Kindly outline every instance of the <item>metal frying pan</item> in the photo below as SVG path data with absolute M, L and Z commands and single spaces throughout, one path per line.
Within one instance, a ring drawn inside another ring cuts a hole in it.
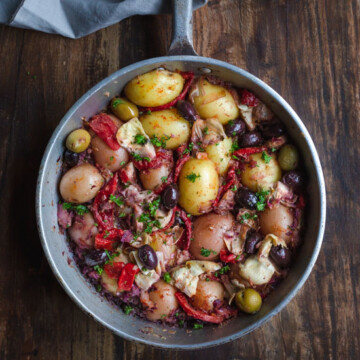
M 281 310 L 295 295 L 307 279 L 317 258 L 322 242 L 325 223 L 326 200 L 324 179 L 318 155 L 312 140 L 302 121 L 287 102 L 275 91 L 256 77 L 237 67 L 218 60 L 197 56 L 192 46 L 192 0 L 173 0 L 174 10 L 174 24 L 173 37 L 168 56 L 141 61 L 117 71 L 96 85 L 80 98 L 66 114 L 54 132 L 46 149 L 41 163 L 37 187 L 36 200 L 37 223 L 43 248 L 53 272 L 67 293 L 84 311 L 116 334 L 129 340 L 133 340 L 159 347 L 175 349 L 198 349 L 221 344 L 236 339 L 255 329 Z M 309 203 L 306 219 L 305 240 L 287 278 L 280 285 L 265 301 L 260 312 L 252 316 L 241 316 L 230 321 L 224 326 L 210 326 L 198 331 L 193 331 L 190 336 L 184 329 L 177 329 L 175 334 L 164 332 L 162 326 L 129 316 L 118 310 L 108 302 L 103 300 L 87 282 L 75 266 L 69 266 L 67 260 L 71 255 L 65 237 L 58 232 L 56 205 L 59 199 L 57 189 L 59 178 L 60 165 L 59 160 L 63 152 L 63 143 L 69 132 L 81 126 L 83 116 L 87 118 L 105 108 L 110 98 L 118 94 L 127 82 L 136 76 L 161 66 L 172 70 L 179 69 L 197 73 L 209 72 L 240 87 L 245 87 L 255 92 L 274 112 L 283 121 L 302 154 L 309 178 Z

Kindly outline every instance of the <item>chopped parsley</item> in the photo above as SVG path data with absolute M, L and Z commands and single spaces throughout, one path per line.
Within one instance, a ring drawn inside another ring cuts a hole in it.
M 206 136 L 209 132 L 208 127 L 205 127 L 203 131 L 205 135 L 206 133 Z
M 155 134 L 150 140 L 150 141 L 154 146 L 159 147 L 166 148 L 166 141 L 167 141 L 172 137 L 168 136 L 163 136 L 160 138 L 158 138 Z
M 120 164 L 120 166 L 122 166 L 126 164 L 126 162 L 125 161 L 121 161 Z
M 89 209 L 84 205 L 77 205 L 72 203 L 64 202 L 62 205 L 65 210 L 72 210 L 76 212 L 77 214 L 81 216 L 89 212 Z
M 208 249 L 202 247 L 200 252 L 202 256 L 206 257 L 210 256 L 211 252 L 212 253 L 215 255 L 217 254 L 214 250 Z
M 109 199 L 112 203 L 113 202 L 120 207 L 120 206 L 124 205 L 124 201 L 120 198 L 115 196 L 112 194 L 110 194 Z
M 187 147 L 183 152 L 183 154 L 189 154 L 193 149 L 194 144 L 192 143 L 193 142 L 189 143 L 188 149 Z
M 256 219 L 258 217 L 257 214 L 255 214 L 245 213 L 241 215 L 241 218 L 240 223 L 244 223 L 245 220 L 252 219 Z
M 118 215 L 120 218 L 127 216 L 126 215 L 126 213 L 122 212 Z
M 96 265 L 95 267 L 94 265 L 94 270 L 97 271 L 97 272 L 100 276 L 103 272 L 104 271 L 102 267 L 98 265 Z
M 225 265 L 225 266 L 220 269 L 220 270 L 215 273 L 216 276 L 219 276 L 216 274 L 220 274 L 222 275 L 228 272 L 229 270 L 230 272 L 230 267 L 229 265 Z
M 272 147 L 271 150 L 271 152 L 276 152 L 278 150 L 274 147 Z
M 268 155 L 264 150 L 262 153 L 262 158 L 266 164 L 268 164 L 272 158 L 270 155 Z
M 237 142 L 235 141 L 233 141 L 232 144 L 230 151 L 230 153 L 232 153 L 239 149 L 239 146 Z
M 151 110 L 148 110 L 147 113 L 147 115 L 151 115 L 152 114 Z
M 235 156 L 237 155 L 232 155 L 232 159 L 236 160 L 240 160 L 239 157 Z
M 156 213 L 156 211 L 159 207 L 161 198 L 159 197 L 157 198 L 151 202 L 150 202 L 148 206 L 149 206 L 150 215 L 154 217 Z
M 124 312 L 127 316 L 128 315 L 133 311 L 133 307 L 132 307 L 128 305 L 127 304 L 124 308 Z
M 202 329 L 203 328 L 203 324 L 199 324 L 195 323 L 193 326 L 194 329 Z
M 111 156 L 110 159 L 110 161 L 113 161 L 114 160 L 114 156 Z
M 133 156 L 134 160 L 139 161 L 145 160 L 149 162 L 152 160 L 148 157 L 142 157 L 139 155 L 135 153 L 130 154 Z
M 178 323 L 179 327 L 182 327 L 180 328 L 184 327 L 184 320 L 179 320 Z
M 269 196 L 270 191 L 264 191 L 262 190 L 256 193 L 258 200 L 256 204 L 256 207 L 258 211 L 264 211 L 266 206 L 266 198 L 268 194 Z
M 235 192 L 236 190 L 237 192 L 237 186 L 235 185 L 230 189 Z
M 140 134 L 136 134 L 134 137 L 134 143 L 136 144 L 143 145 L 147 143 L 148 141 L 146 137 L 144 135 Z
M 194 172 L 186 176 L 187 179 L 193 183 L 195 183 L 196 179 L 199 178 L 200 178 L 200 177 L 199 173 L 197 176 Z
M 115 108 L 119 105 L 122 104 L 126 103 L 122 100 L 118 98 L 115 98 L 112 103 L 112 107 Z
M 96 289 L 97 292 L 101 292 L 102 288 L 102 287 L 99 283 L 96 288 Z
M 105 235 L 102 237 L 105 239 L 110 235 L 109 231 L 105 231 Z
M 166 182 L 168 178 L 167 176 L 165 176 L 161 177 L 161 179 L 162 183 L 166 183 Z
M 163 278 L 166 283 L 170 283 L 172 279 L 170 274 L 167 272 L 165 274 L 164 272 Z

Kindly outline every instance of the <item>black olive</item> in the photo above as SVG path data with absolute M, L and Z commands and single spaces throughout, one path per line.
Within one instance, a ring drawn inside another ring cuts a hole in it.
M 179 100 L 177 103 L 177 109 L 181 116 L 187 120 L 190 121 L 195 122 L 196 120 L 196 115 L 197 115 L 196 111 L 194 107 L 190 102 L 183 100 Z
M 150 270 L 152 270 L 156 268 L 158 261 L 157 255 L 153 249 L 150 245 L 144 245 L 139 248 L 138 253 L 140 259 L 143 263 L 146 268 Z
M 246 126 L 244 121 L 240 119 L 236 119 L 238 120 L 233 120 L 228 122 L 225 126 L 225 131 L 226 135 L 230 137 L 239 136 L 245 133 L 246 129 Z
M 283 176 L 282 181 L 285 185 L 289 186 L 292 190 L 296 192 L 300 192 L 303 189 L 304 185 L 304 174 L 299 171 L 289 171 Z
M 279 122 L 271 123 L 265 123 L 261 125 L 261 131 L 262 135 L 265 139 L 269 139 L 281 136 L 282 135 L 285 133 L 285 128 L 283 124 Z
M 279 245 L 280 246 L 273 246 L 270 251 L 270 256 L 273 261 L 281 268 L 285 268 L 289 266 L 291 262 L 291 252 L 290 250 Z
M 177 205 L 179 197 L 179 194 L 178 189 L 176 184 L 171 184 L 166 187 L 163 191 L 161 195 L 162 203 L 165 209 L 169 210 L 173 208 Z
M 245 248 L 245 252 L 248 254 L 254 254 L 256 251 L 256 246 L 262 239 L 262 238 L 261 234 L 257 232 L 253 229 L 250 229 L 247 233 L 246 237 Z
M 105 251 L 101 250 L 91 250 L 91 251 L 87 253 L 84 257 L 84 260 L 87 266 L 92 266 L 98 265 L 106 261 L 107 257 L 107 255 Z
M 64 153 L 64 161 L 68 166 L 72 167 L 76 165 L 77 165 L 79 158 L 79 154 L 71 151 L 70 150 L 66 150 Z
M 237 191 L 235 195 L 235 200 L 238 205 L 242 208 L 251 209 L 249 210 L 254 210 L 256 209 L 256 205 L 258 201 L 256 194 L 245 188 L 241 187 Z
M 261 134 L 257 131 L 251 131 L 242 135 L 239 141 L 239 145 L 241 148 L 248 147 L 254 147 L 260 145 L 263 141 Z

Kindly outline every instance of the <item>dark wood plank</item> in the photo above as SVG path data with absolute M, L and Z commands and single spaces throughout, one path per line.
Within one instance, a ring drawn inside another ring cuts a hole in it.
M 188 353 L 164 351 L 125 341 L 115 336 L 82 313 L 65 294 L 53 276 L 42 253 L 35 222 L 34 199 L 37 173 L 42 153 L 52 132 L 65 112 L 86 90 L 117 69 L 140 60 L 165 54 L 171 39 L 171 16 L 137 16 L 78 40 L 72 40 L 31 31 L 0 27 L 0 199 L 0 227 L 2 231 L 0 258 L 0 359 L 183 359 L 260 359 L 270 358 L 285 359 L 356 359 L 360 350 L 359 300 L 360 244 L 357 238 L 360 231 L 360 194 L 358 190 L 360 161 L 358 141 L 360 133 L 359 106 L 360 85 L 359 34 L 360 6 L 357 0 L 252 1 L 210 0 L 208 5 L 194 13 L 194 43 L 199 54 L 224 60 L 248 70 L 265 81 L 284 96 L 302 118 L 313 137 L 323 164 L 328 194 L 328 212 L 326 233 L 323 247 L 313 273 L 296 298 L 278 315 L 259 329 L 237 341 L 212 349 Z

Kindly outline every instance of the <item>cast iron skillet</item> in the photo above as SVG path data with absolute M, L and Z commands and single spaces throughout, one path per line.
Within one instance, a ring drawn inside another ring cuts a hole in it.
M 197 56 L 192 46 L 192 1 L 184 0 L 173 0 L 174 14 L 173 39 L 168 56 L 141 61 L 117 71 L 96 85 L 80 98 L 66 114 L 54 132 L 47 146 L 41 163 L 36 194 L 36 208 L 38 228 L 44 252 L 55 275 L 67 293 L 86 313 L 118 335 L 128 339 L 163 348 L 174 349 L 198 349 L 221 344 L 238 338 L 255 329 L 280 311 L 295 295 L 307 279 L 317 258 L 321 246 L 325 223 L 326 200 L 324 179 L 318 155 L 312 140 L 303 123 L 288 103 L 275 91 L 256 77 L 241 69 L 225 62 Z M 68 266 L 68 258 L 72 257 L 66 242 L 65 235 L 61 235 L 58 230 L 57 220 L 58 184 L 61 164 L 59 160 L 63 152 L 65 138 L 73 130 L 81 126 L 83 116 L 88 118 L 105 108 L 111 98 L 119 93 L 126 83 L 137 75 L 144 73 L 160 66 L 164 66 L 170 70 L 180 69 L 201 74 L 209 71 L 213 74 L 240 87 L 248 88 L 270 107 L 284 123 L 301 152 L 309 178 L 309 202 L 306 215 L 305 241 L 301 248 L 288 276 L 273 293 L 268 296 L 260 312 L 251 316 L 241 316 L 230 321 L 224 326 L 212 326 L 194 331 L 190 335 L 183 329 L 177 329 L 175 334 L 164 332 L 162 326 L 126 315 L 99 296 L 93 287 L 88 284 L 75 265 Z

